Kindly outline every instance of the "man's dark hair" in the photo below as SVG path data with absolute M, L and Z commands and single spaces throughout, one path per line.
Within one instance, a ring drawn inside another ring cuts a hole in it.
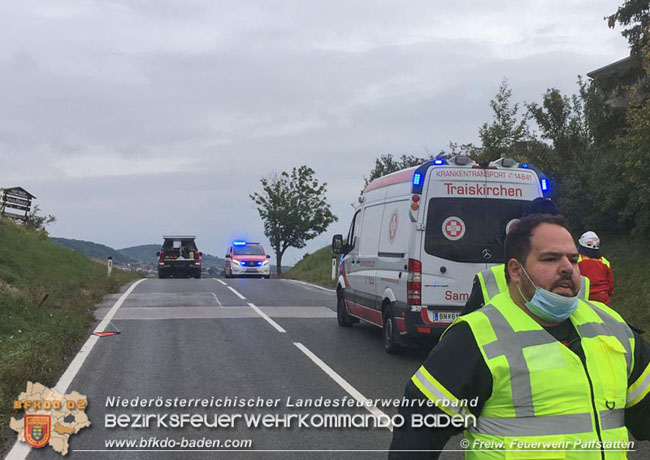
M 505 273 L 506 281 L 509 282 L 510 278 L 507 266 L 510 259 L 514 258 L 523 264 L 531 250 L 531 237 L 534 230 L 540 225 L 546 223 L 558 225 L 568 230 L 564 216 L 559 215 L 541 214 L 532 214 L 522 218 L 517 222 L 506 236 L 504 247 Z

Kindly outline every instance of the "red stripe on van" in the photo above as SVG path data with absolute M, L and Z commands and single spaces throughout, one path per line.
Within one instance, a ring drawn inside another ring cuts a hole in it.
M 364 191 L 364 193 L 373 190 L 395 184 L 399 183 L 408 182 L 412 181 L 413 175 L 416 168 L 409 168 L 409 169 L 391 174 L 374 180 L 368 185 Z
M 374 310 L 364 306 L 346 300 L 347 308 L 348 312 L 353 315 L 358 317 L 366 321 L 381 327 L 382 325 L 382 315 L 380 311 Z

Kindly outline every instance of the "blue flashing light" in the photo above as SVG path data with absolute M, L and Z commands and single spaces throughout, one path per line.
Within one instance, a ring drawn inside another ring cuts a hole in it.
M 435 159 L 434 161 L 434 165 L 441 165 L 445 164 L 445 160 L 443 159 Z
M 414 186 L 418 186 L 421 184 L 421 180 L 422 176 L 420 173 L 415 173 L 413 177 L 413 184 Z
M 245 246 L 247 243 L 244 241 L 234 241 L 233 244 L 235 246 Z
M 531 166 L 527 163 L 522 163 L 518 166 L 521 168 L 525 169 L 529 169 L 530 167 Z
M 549 189 L 548 183 L 547 179 L 543 178 L 540 180 L 541 186 L 541 188 L 543 192 L 547 192 Z

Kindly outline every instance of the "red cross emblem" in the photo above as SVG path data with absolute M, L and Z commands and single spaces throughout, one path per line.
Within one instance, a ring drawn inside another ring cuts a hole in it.
M 442 226 L 443 235 L 448 239 L 453 241 L 461 239 L 464 235 L 465 231 L 465 224 L 463 220 L 455 216 L 451 216 L 444 220 Z
M 392 215 L 390 220 L 389 229 L 389 238 L 390 242 L 393 242 L 394 238 L 395 238 L 398 227 L 398 212 L 395 210 Z

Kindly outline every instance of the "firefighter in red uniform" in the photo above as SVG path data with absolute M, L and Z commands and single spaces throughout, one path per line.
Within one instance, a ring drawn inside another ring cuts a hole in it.
M 592 231 L 587 231 L 580 237 L 578 250 L 579 254 L 579 267 L 581 275 L 585 276 L 590 279 L 590 288 L 589 299 L 605 303 L 609 306 L 611 302 L 610 298 L 614 293 L 614 280 L 610 262 L 605 257 L 600 254 L 600 240 L 596 233 Z

